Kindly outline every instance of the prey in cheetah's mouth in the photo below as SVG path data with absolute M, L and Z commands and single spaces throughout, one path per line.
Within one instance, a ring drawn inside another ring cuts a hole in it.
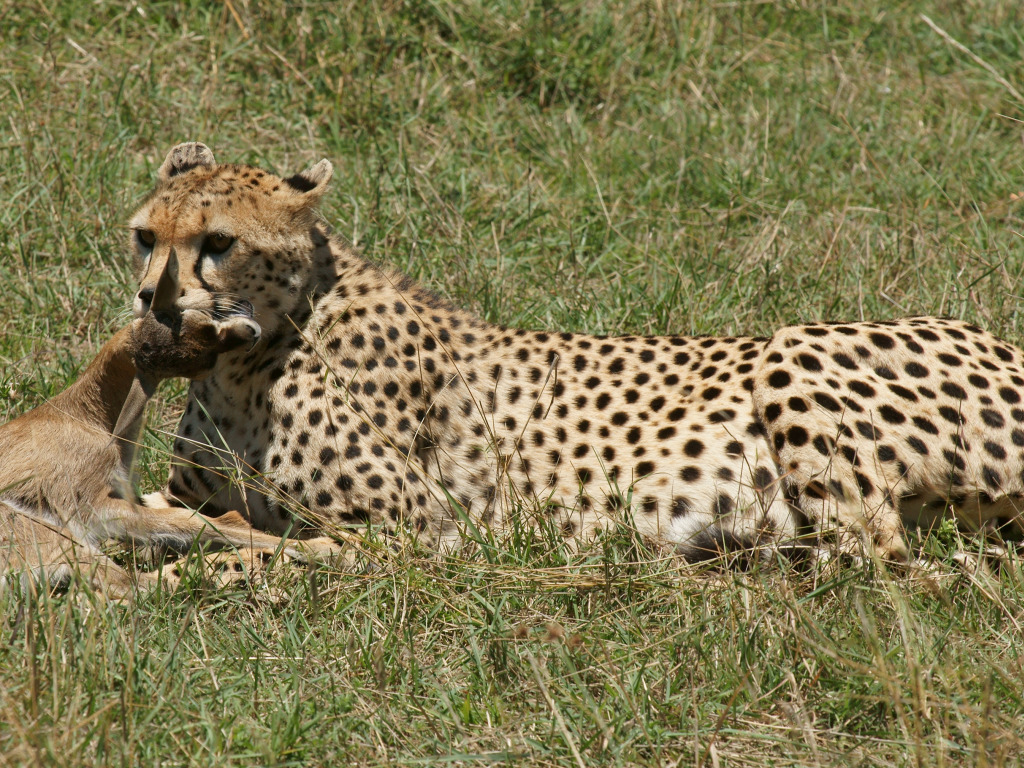
M 196 379 L 211 369 L 219 354 L 244 346 L 251 350 L 261 338 L 262 330 L 254 318 L 254 308 L 250 301 L 224 294 L 218 296 L 213 310 L 179 309 L 173 303 L 180 290 L 178 281 L 179 267 L 176 251 L 172 248 L 155 290 L 148 313 L 133 323 L 133 344 L 137 342 L 133 354 L 137 367 L 144 369 L 148 365 L 155 371 L 163 371 L 163 378 L 181 376 Z M 168 361 L 161 361 L 161 355 L 168 356 Z

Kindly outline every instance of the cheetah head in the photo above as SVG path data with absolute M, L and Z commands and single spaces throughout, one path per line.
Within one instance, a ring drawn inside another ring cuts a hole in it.
M 287 179 L 247 165 L 217 164 L 211 151 L 201 143 L 185 143 L 173 148 L 159 168 L 156 187 L 130 219 L 129 228 L 140 287 L 132 306 L 137 319 L 146 315 L 173 249 L 179 264 L 179 289 L 174 305 L 175 310 L 202 310 L 217 319 L 239 315 L 249 316 L 270 334 L 287 322 L 287 317 L 304 299 L 303 291 L 318 249 L 329 247 L 315 209 L 327 187 L 334 169 L 326 159 Z

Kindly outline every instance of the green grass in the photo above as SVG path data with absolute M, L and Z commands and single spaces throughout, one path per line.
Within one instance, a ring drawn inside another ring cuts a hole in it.
M 218 157 L 291 173 L 326 155 L 336 164 L 325 216 L 371 258 L 396 266 L 493 322 L 599 333 L 766 333 L 785 322 L 940 313 L 974 320 L 1017 344 L 1024 343 L 1022 229 L 1024 178 L 1024 7 L 1012 2 L 578 2 L 447 3 L 61 2 L 0 2 L 0 417 L 10 418 L 66 386 L 124 317 L 133 285 L 123 225 L 170 145 L 193 138 L 209 143 Z M 10 591 L 0 598 L 0 764 L 119 765 L 421 765 L 1013 765 L 1024 751 L 1024 580 L 1016 567 L 994 580 L 950 572 L 937 592 L 866 568 L 823 583 L 775 568 L 746 575 L 684 572 L 620 531 L 575 555 L 549 537 L 515 533 L 444 557 L 400 553 L 370 575 L 282 572 L 269 587 L 215 591 L 199 580 L 175 595 L 154 594 L 129 608 L 96 602 L 83 590 L 30 600 Z M 151 418 L 142 474 L 147 487 L 159 487 L 184 387 L 171 383 Z M 986 65 L 960 51 L 924 21 L 922 13 Z

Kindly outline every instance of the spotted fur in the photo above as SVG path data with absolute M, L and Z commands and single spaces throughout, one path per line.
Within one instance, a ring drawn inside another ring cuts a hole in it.
M 717 551 L 723 542 L 745 546 L 794 538 L 800 518 L 780 493 L 775 461 L 751 400 L 753 372 L 767 341 L 753 338 L 609 337 L 519 330 L 488 324 L 437 298 L 402 275 L 373 266 L 328 231 L 314 212 L 332 174 L 327 160 L 287 180 L 249 166 L 219 165 L 204 145 L 184 145 L 173 150 L 160 170 L 157 188 L 130 221 L 142 283 L 135 307 L 141 313 L 172 247 L 180 260 L 181 308 L 217 309 L 239 300 L 250 301 L 264 336 L 250 352 L 222 356 L 211 376 L 193 384 L 175 444 L 169 492 L 181 500 L 215 509 L 242 509 L 256 526 L 279 531 L 292 524 L 295 510 L 318 526 L 381 526 L 390 531 L 409 530 L 436 543 L 451 541 L 466 522 L 502 527 L 514 516 L 538 511 L 569 536 L 588 536 L 629 509 L 638 532 L 677 545 L 693 557 Z
M 835 535 L 845 550 L 862 540 L 887 560 L 907 560 L 904 524 L 931 524 L 949 510 L 970 527 L 1011 520 L 1019 524 L 1024 481 L 1023 353 L 972 325 L 938 318 L 913 318 L 887 323 L 815 324 L 782 329 L 771 338 L 609 337 L 518 330 L 491 325 L 447 304 L 401 275 L 373 266 L 328 231 L 315 212 L 333 171 L 327 160 L 286 179 L 249 166 L 218 165 L 205 145 L 175 147 L 160 169 L 157 187 L 130 222 L 141 280 L 135 311 L 144 313 L 172 247 L 181 261 L 179 308 L 229 313 L 247 301 L 265 334 L 252 351 L 222 356 L 209 379 L 193 383 L 177 438 L 168 492 L 185 502 L 215 510 L 241 509 L 256 526 L 280 532 L 300 517 L 324 528 L 369 525 L 415 533 L 434 543 L 450 542 L 467 523 L 503 527 L 512 517 L 537 511 L 570 536 L 588 536 L 628 511 L 640 533 L 676 544 L 689 557 L 703 557 L 726 548 L 788 543 L 804 531 Z
M 849 540 L 859 533 L 886 559 L 901 561 L 909 558 L 903 525 L 930 525 L 949 512 L 971 529 L 998 521 L 1019 523 L 1024 503 L 1024 353 L 970 323 L 930 317 L 916 317 L 890 322 L 804 325 L 782 329 L 768 342 L 753 381 L 753 400 L 795 501 L 817 530 L 837 532 Z

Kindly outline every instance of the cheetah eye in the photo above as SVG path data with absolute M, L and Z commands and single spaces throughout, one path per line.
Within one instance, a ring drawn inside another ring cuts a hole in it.
M 154 246 L 156 238 L 155 234 L 153 231 L 146 229 L 139 229 L 134 231 L 138 244 L 145 249 L 150 249 Z
M 219 233 L 214 233 L 207 236 L 204 242 L 203 251 L 208 254 L 215 255 L 220 255 L 227 251 L 235 242 L 235 238 L 225 234 Z

